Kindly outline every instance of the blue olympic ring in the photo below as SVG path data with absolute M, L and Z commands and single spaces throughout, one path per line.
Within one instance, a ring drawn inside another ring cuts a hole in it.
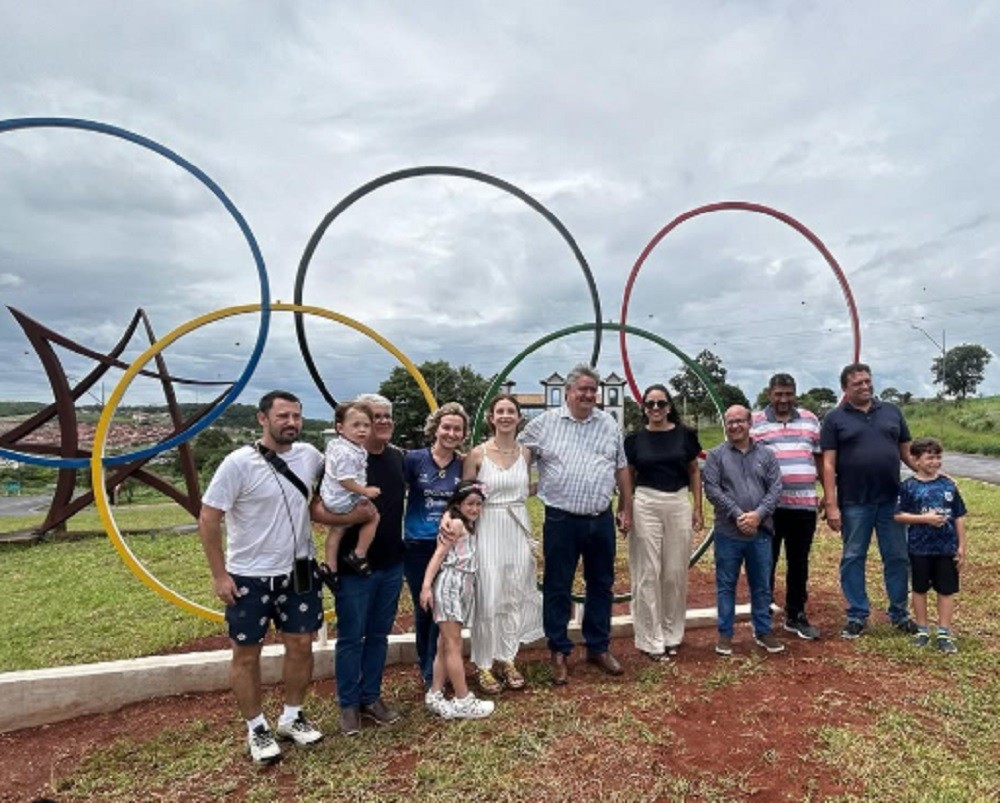
M 257 268 L 261 291 L 260 327 L 255 345 L 248 362 L 242 373 L 230 389 L 207 415 L 189 427 L 166 440 L 144 449 L 104 458 L 103 464 L 113 466 L 150 458 L 189 440 L 214 422 L 241 393 L 254 373 L 266 343 L 271 314 L 269 284 L 264 260 L 250 227 L 234 204 L 211 178 L 197 167 L 166 147 L 148 138 L 108 124 L 83 119 L 63 118 L 14 118 L 0 121 L 0 134 L 20 129 L 37 128 L 67 128 L 85 130 L 126 140 L 163 156 L 195 177 L 215 195 L 236 222 L 248 243 Z M 60 469 L 84 469 L 90 464 L 89 458 L 50 458 L 16 452 L 0 448 L 0 456 L 28 464 Z

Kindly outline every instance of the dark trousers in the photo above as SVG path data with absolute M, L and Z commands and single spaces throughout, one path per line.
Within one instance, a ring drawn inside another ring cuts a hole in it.
M 335 660 L 335 672 L 338 698 L 341 708 L 350 708 L 373 703 L 380 698 L 383 672 L 387 655 L 388 637 L 395 621 L 402 582 L 403 566 L 400 562 L 375 571 L 368 577 L 346 572 L 340 575 L 340 585 L 335 597 L 337 620 L 337 636 Z
M 807 589 L 809 556 L 817 524 L 817 514 L 815 509 L 802 509 L 778 508 L 773 516 L 774 532 L 772 539 L 772 561 L 770 575 L 770 586 L 773 597 L 777 564 L 783 542 L 785 547 L 786 578 L 785 613 L 788 620 L 794 619 L 805 613 L 805 608 L 808 597 Z
M 546 505 L 544 527 L 543 626 L 550 650 L 568 654 L 574 646 L 567 633 L 572 605 L 572 585 L 577 565 L 582 557 L 584 579 L 586 586 L 582 632 L 589 653 L 597 654 L 609 651 L 616 543 L 614 523 L 610 509 L 596 516 L 580 516 Z
M 405 540 L 404 569 L 405 578 L 410 591 L 413 604 L 415 640 L 419 667 L 424 680 L 425 687 L 429 688 L 432 680 L 433 664 L 436 654 L 438 635 L 438 625 L 434 622 L 432 614 L 420 606 L 419 599 L 427 567 L 437 545 L 436 539 Z

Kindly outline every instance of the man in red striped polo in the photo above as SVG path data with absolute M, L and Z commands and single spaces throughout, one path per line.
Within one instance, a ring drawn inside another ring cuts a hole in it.
M 773 596 L 776 568 L 783 542 L 785 546 L 786 568 L 785 630 L 805 639 L 813 640 L 820 638 L 820 631 L 807 620 L 806 611 L 809 555 L 817 523 L 818 498 L 816 488 L 817 477 L 821 475 L 820 422 L 811 411 L 796 406 L 796 382 L 788 373 L 777 373 L 770 378 L 768 388 L 769 403 L 764 410 L 753 413 L 750 438 L 772 449 L 778 461 L 782 477 L 782 492 L 774 517 L 774 534 L 772 541 L 771 591 Z

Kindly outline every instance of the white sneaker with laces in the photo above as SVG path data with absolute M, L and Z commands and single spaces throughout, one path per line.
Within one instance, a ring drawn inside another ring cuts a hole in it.
M 463 719 L 478 719 L 490 716 L 494 712 L 495 705 L 492 701 L 484 700 L 477 698 L 470 692 L 465 698 L 455 698 L 452 702 L 452 717 Z
M 429 711 L 443 718 L 448 719 L 453 718 L 453 703 L 444 697 L 443 691 L 427 691 L 425 695 L 425 704 Z
M 253 762 L 260 764 L 271 764 L 281 759 L 281 752 L 272 732 L 266 725 L 258 725 L 248 736 L 248 746 Z
M 276 729 L 277 737 L 293 741 L 296 745 L 303 746 L 313 744 L 323 740 L 323 734 L 307 720 L 301 710 L 295 719 L 287 721 L 279 720 Z

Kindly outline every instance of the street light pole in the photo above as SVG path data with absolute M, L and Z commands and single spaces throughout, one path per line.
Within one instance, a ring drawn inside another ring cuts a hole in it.
M 942 329 L 942 340 L 940 344 L 924 329 L 916 325 L 911 323 L 910 326 L 924 335 L 933 345 L 941 350 L 941 379 L 942 387 L 941 430 L 942 440 L 944 435 L 944 404 L 947 387 L 947 362 L 946 339 L 946 330 Z

